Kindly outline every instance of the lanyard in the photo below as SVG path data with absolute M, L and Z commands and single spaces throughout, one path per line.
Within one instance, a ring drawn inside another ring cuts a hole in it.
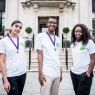
M 16 48 L 17 50 L 17 54 L 19 51 L 18 52 L 19 49 L 19 37 L 17 37 L 17 45 L 16 45 L 10 36 L 9 34 L 8 36 L 9 38 L 13 44 Z

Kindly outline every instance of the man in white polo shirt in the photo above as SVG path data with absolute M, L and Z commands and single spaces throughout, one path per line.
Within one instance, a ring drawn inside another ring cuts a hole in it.
M 60 51 L 60 40 L 54 33 L 55 30 L 57 26 L 57 21 L 56 17 L 52 16 L 53 17 L 50 17 L 47 23 L 48 31 L 46 33 L 42 33 L 38 34 L 36 40 L 36 44 L 35 48 L 37 49 L 38 55 L 38 67 L 39 71 L 38 69 L 39 75 L 39 82 L 41 86 L 41 95 L 58 95 L 59 82 L 60 83 L 62 79 L 62 71 L 60 67 L 59 55 Z

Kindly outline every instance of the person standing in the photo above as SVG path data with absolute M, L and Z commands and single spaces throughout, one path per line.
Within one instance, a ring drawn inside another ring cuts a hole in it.
M 35 49 L 37 49 L 38 55 L 38 68 L 39 78 L 39 82 L 41 86 L 41 95 L 58 95 L 59 82 L 60 83 L 62 79 L 62 71 L 60 67 L 59 55 L 60 51 L 60 40 L 54 33 L 57 26 L 57 21 L 56 17 L 52 16 L 48 19 L 47 25 L 48 29 L 49 30 L 45 33 L 39 33 L 37 36 Z
M 21 37 L 19 37 L 19 33 L 20 33 L 22 28 L 22 24 L 19 20 L 15 20 L 11 25 L 11 31 L 10 31 L 11 33 L 7 36 L 4 38 L 0 40 L 0 64 L 2 76 L 3 78 L 4 88 L 7 93 L 7 95 L 22 95 L 22 93 L 24 86 L 26 78 L 26 62 L 27 64 L 26 56 L 24 51 L 24 47 L 25 43 L 23 38 Z
M 92 84 L 93 74 L 93 70 L 95 63 L 95 47 L 94 49 L 95 45 L 94 43 L 91 39 L 91 37 L 89 32 L 87 28 L 84 24 L 79 24 L 75 25 L 72 31 L 71 36 L 71 46 L 73 61 L 73 65 L 72 65 L 70 73 L 73 85 L 74 90 L 76 95 L 89 95 L 90 93 L 90 89 Z

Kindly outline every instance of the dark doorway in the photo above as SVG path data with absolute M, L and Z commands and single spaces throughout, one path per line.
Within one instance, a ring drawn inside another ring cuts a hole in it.
M 6 2 L 6 0 L 0 0 L 0 32 L 2 32 L 2 29 L 3 27 L 2 27 L 2 20 L 3 18 L 2 18 L 2 12 L 5 12 L 5 2 Z M 3 33 L 4 34 L 4 32 Z M 2 33 L 1 34 L 2 34 Z
M 47 21 L 48 23 L 48 17 L 38 17 L 38 33 L 47 32 L 48 30 L 47 26 L 46 25 Z M 55 31 L 55 35 L 59 36 L 58 27 L 57 27 Z M 57 17 L 58 24 L 59 26 L 59 17 Z

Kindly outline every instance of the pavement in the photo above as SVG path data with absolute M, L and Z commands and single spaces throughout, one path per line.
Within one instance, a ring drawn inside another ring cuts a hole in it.
M 23 92 L 23 94 L 21 95 L 40 95 L 40 85 L 38 79 L 38 73 L 36 72 L 27 72 L 27 76 L 25 86 Z M 61 83 L 60 82 L 59 93 L 58 95 L 75 95 L 75 93 L 74 93 L 72 84 L 71 80 L 70 75 L 69 73 L 63 72 L 63 79 Z M 0 95 L 7 95 L 5 91 L 4 90 L 3 86 L 1 72 L 0 75 Z M 94 76 L 92 85 L 90 95 L 95 95 L 95 78 Z M 95 77 L 95 74 L 94 75 Z

